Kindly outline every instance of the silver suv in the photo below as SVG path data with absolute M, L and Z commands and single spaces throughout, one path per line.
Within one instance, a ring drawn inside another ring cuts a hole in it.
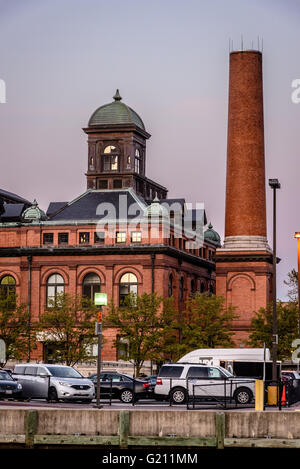
M 25 364 L 21 365 L 16 365 L 14 371 L 13 375 L 22 386 L 22 397 L 27 398 L 44 398 L 51 401 L 64 400 L 81 400 L 87 402 L 91 402 L 95 394 L 95 389 L 92 381 L 83 377 L 80 373 L 70 366 L 47 364 Z
M 217 399 L 222 400 L 232 398 L 239 404 L 247 404 L 251 402 L 254 396 L 255 388 L 255 380 L 250 378 L 243 378 L 235 377 L 229 372 L 222 367 L 194 364 L 180 363 L 176 363 L 162 366 L 158 375 L 154 392 L 157 399 L 170 398 L 174 404 L 182 404 L 186 402 L 188 397 L 193 396 L 198 399 L 207 400 Z

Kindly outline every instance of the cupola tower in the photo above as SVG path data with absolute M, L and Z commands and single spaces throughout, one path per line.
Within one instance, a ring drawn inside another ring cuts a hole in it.
M 88 127 L 83 129 L 88 136 L 88 169 L 86 175 L 88 189 L 119 189 L 132 187 L 137 193 L 146 199 L 151 200 L 156 197 L 163 200 L 167 195 L 167 189 L 146 177 L 146 140 L 150 138 L 150 134 L 146 130 L 141 117 L 131 108 L 124 103 L 118 89 L 116 91 L 113 102 L 99 107 L 91 116 L 88 123 Z

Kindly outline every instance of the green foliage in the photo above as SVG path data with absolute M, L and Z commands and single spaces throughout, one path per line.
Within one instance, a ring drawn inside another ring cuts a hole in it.
M 41 316 L 39 332 L 44 335 L 44 343 L 50 343 L 57 342 L 57 347 L 54 353 L 53 359 L 57 362 L 63 362 L 71 366 L 80 361 L 91 359 L 91 347 L 95 342 L 95 325 L 98 315 L 98 310 L 91 300 L 85 297 L 73 296 L 66 294 L 59 294 L 50 304 L 45 313 Z
M 6 297 L 0 297 L 0 338 L 3 339 L 6 345 L 6 361 L 13 359 L 18 360 L 23 359 L 29 347 L 28 345 L 29 339 L 28 316 L 26 305 L 17 305 L 17 296 L 13 293 L 11 293 Z M 33 338 L 31 338 L 31 343 L 33 343 Z
M 117 307 L 111 302 L 109 306 L 109 312 L 105 319 L 105 327 L 113 326 L 118 328 L 120 336 L 129 342 L 128 359 L 134 363 L 135 371 L 135 375 L 138 376 L 145 360 L 162 360 L 163 354 L 165 337 L 172 331 L 174 312 L 172 303 L 169 299 L 165 300 L 155 294 L 151 294 L 143 293 L 140 297 L 133 294 L 129 294 L 121 307 Z M 114 345 L 118 345 L 117 340 Z
M 202 294 L 198 292 L 187 300 L 185 310 L 179 323 L 181 324 L 181 337 L 180 344 L 177 348 L 178 357 L 183 355 L 195 349 L 203 348 L 228 347 L 234 346 L 231 336 L 234 334 L 230 331 L 232 328 L 232 322 L 235 317 L 234 310 L 231 304 L 227 309 L 225 306 L 225 299 L 220 296 L 204 293 Z
M 286 304 L 279 302 L 277 305 L 277 328 L 278 336 L 277 355 L 279 360 L 287 359 L 291 359 L 292 349 L 292 341 L 298 337 L 298 308 L 296 304 L 291 302 Z M 257 312 L 252 320 L 251 326 L 253 331 L 249 338 L 249 345 L 256 347 L 262 347 L 264 343 L 272 352 L 272 328 L 273 320 L 272 305 L 266 309 L 262 308 Z
M 288 286 L 288 294 L 289 300 L 294 302 L 298 301 L 298 274 L 296 270 L 292 269 L 288 274 L 288 280 L 284 280 L 284 284 Z

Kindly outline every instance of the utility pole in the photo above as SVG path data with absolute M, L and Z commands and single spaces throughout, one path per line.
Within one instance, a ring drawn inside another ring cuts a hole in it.
M 278 343 L 277 324 L 277 305 L 276 282 L 276 268 L 277 264 L 276 247 L 276 189 L 280 189 L 282 187 L 277 179 L 269 179 L 269 185 L 273 191 L 273 317 L 272 332 L 273 336 L 272 345 L 272 379 L 274 382 L 277 381 L 277 347 Z

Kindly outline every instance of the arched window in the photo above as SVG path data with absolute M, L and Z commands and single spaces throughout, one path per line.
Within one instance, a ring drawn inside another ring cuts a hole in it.
M 103 171 L 118 171 L 119 157 L 119 153 L 117 147 L 113 145 L 109 145 L 105 147 L 103 157 Z
M 56 302 L 56 299 L 57 295 L 64 293 L 64 281 L 63 277 L 59 274 L 53 274 L 51 275 L 50 275 L 47 281 L 47 307 L 51 307 L 55 306 Z
M 204 293 L 205 289 L 205 285 L 204 282 L 201 282 L 200 288 L 200 292 L 203 293 Z
M 168 295 L 170 298 L 173 294 L 173 278 L 172 274 L 169 275 L 168 290 Z
M 100 292 L 100 279 L 98 275 L 94 273 L 90 273 L 85 276 L 83 280 L 82 289 L 82 295 L 88 298 L 93 302 L 94 302 L 94 294 Z
M 5 275 L 7 276 L 2 277 L 0 281 L 0 298 L 1 300 L 5 300 L 9 298 L 11 296 L 15 296 L 16 292 L 16 282 L 13 276 L 9 275 Z
M 184 293 L 184 279 L 182 276 L 179 281 L 179 301 L 183 301 Z
M 139 150 L 137 148 L 135 151 L 135 172 L 139 174 L 142 172 L 142 168 L 141 155 Z
M 131 293 L 137 294 L 138 292 L 138 281 L 136 276 L 132 273 L 127 273 L 123 274 L 120 280 L 119 289 L 119 304 L 121 305 L 124 301 L 130 292 Z

